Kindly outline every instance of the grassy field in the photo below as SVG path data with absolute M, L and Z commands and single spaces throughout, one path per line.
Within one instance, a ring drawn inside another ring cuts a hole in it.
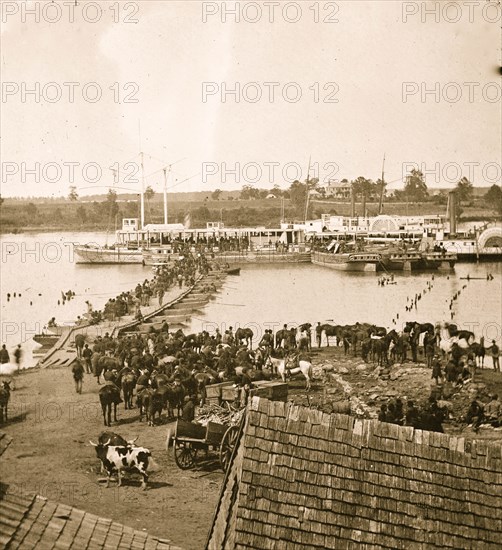
M 106 202 L 90 201 L 84 197 L 78 201 L 54 200 L 5 199 L 1 207 L 0 228 L 1 233 L 21 232 L 34 230 L 43 231 L 113 230 L 121 227 L 122 217 L 139 217 L 139 203 L 133 200 L 117 200 L 118 211 L 115 216 Z M 221 221 L 228 227 L 262 226 L 269 227 L 277 227 L 281 220 L 281 199 L 260 199 L 254 200 L 226 199 L 214 200 L 201 194 L 196 198 L 188 200 L 179 194 L 174 198 L 168 198 L 169 223 L 183 223 L 187 212 L 191 213 L 192 227 L 205 227 L 208 221 Z M 446 213 L 446 206 L 431 200 L 423 203 L 410 203 L 388 202 L 384 203 L 383 213 L 390 215 L 433 215 Z M 349 216 L 351 212 L 350 202 L 337 202 L 325 199 L 310 201 L 309 218 L 319 218 L 323 214 L 342 215 Z M 477 199 L 471 206 L 462 206 L 462 217 L 466 219 L 487 219 L 496 217 L 495 213 L 487 208 L 481 199 Z M 163 207 L 160 196 L 145 206 L 146 223 L 163 223 Z M 295 208 L 290 200 L 284 200 L 285 217 L 286 221 L 301 221 L 303 217 L 303 208 Z M 367 202 L 368 215 L 373 216 L 378 215 L 378 204 L 374 202 Z M 362 216 L 362 204 L 356 203 L 356 215 Z

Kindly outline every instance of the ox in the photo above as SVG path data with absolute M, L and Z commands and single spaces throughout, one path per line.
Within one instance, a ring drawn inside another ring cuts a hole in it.
M 142 475 L 142 487 L 145 491 L 147 487 L 148 477 L 147 471 L 151 452 L 147 449 L 142 447 L 120 446 L 113 446 L 109 445 L 110 439 L 103 444 L 99 443 L 97 444 L 91 441 L 90 442 L 95 448 L 97 457 L 100 459 L 107 473 L 107 482 L 106 487 L 108 487 L 112 473 L 116 470 L 118 474 L 118 486 L 120 487 L 122 483 L 122 470 L 136 470 Z
M 128 446 L 133 447 L 135 443 L 139 436 L 138 436 L 132 440 L 126 440 L 120 435 L 110 431 L 105 431 L 100 434 L 98 438 L 98 443 L 103 445 L 107 443 L 114 446 Z M 105 471 L 104 470 L 103 463 L 101 463 L 101 472 Z
M 131 440 L 127 440 L 118 434 L 110 431 L 105 431 L 99 434 L 98 440 L 98 444 L 106 445 L 105 444 L 116 446 L 134 446 L 135 443 L 139 436 Z

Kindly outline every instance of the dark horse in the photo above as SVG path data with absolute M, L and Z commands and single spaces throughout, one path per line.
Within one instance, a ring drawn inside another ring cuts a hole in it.
M 254 333 L 253 332 L 250 328 L 238 328 L 235 333 L 235 338 L 237 345 L 241 345 L 244 340 L 246 344 L 251 350 L 252 348 L 252 341 Z
M 475 342 L 471 344 L 470 348 L 475 356 L 477 366 L 484 368 L 484 360 L 486 353 L 486 349 L 484 345 L 484 337 L 481 337 L 479 343 Z
M 377 339 L 373 338 L 371 340 L 371 351 L 374 363 L 376 363 L 380 366 L 388 365 L 388 344 L 385 338 L 381 338 Z
M 337 336 L 337 342 L 339 339 L 340 331 L 340 327 L 337 325 L 324 324 L 322 325 L 321 326 L 321 333 L 324 332 L 326 337 L 327 346 L 329 347 L 329 338 L 333 336 Z
M 135 373 L 131 371 L 124 373 L 121 378 L 121 385 L 124 398 L 124 405 L 125 409 L 133 409 L 133 391 L 136 385 L 137 377 Z
M 114 409 L 114 421 L 117 422 L 117 405 L 122 402 L 120 395 L 120 390 L 115 384 L 111 383 L 106 383 L 99 391 L 99 399 L 101 404 L 105 426 L 111 426 L 111 416 L 112 404 Z

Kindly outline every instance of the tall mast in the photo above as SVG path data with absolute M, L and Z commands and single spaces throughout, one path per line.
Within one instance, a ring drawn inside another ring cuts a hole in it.
M 140 214 L 141 220 L 140 219 L 141 225 L 141 229 L 145 228 L 144 227 L 145 217 L 145 211 L 144 196 L 145 186 L 144 163 L 144 156 L 143 152 L 140 153 L 141 163 L 142 182 L 140 202 L 141 206 Z
M 164 188 L 163 192 L 164 196 L 164 223 L 168 225 L 168 215 L 167 194 L 167 168 L 163 168 L 164 178 Z
M 308 215 L 309 199 L 310 194 L 309 191 L 309 177 L 311 162 L 311 157 L 309 157 L 309 161 L 308 168 L 306 183 L 306 198 L 305 209 L 304 222 L 308 221 L 307 220 Z
M 385 187 L 384 174 L 385 158 L 385 154 L 384 152 L 382 168 L 381 185 L 378 214 L 381 215 L 383 208 L 383 199 Z

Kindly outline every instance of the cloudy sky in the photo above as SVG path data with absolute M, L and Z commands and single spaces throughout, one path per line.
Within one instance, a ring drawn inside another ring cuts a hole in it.
M 16 2 L 2 2 L 1 55 L 2 100 L 1 125 L 2 196 L 66 195 L 72 182 L 82 195 L 104 191 L 115 183 L 117 190 L 140 189 L 139 152 L 143 151 L 146 182 L 159 191 L 162 186 L 162 168 L 172 163 L 168 185 L 175 191 L 238 189 L 247 183 L 270 188 L 274 183 L 285 186 L 298 176 L 305 177 L 309 160 L 319 180 L 380 176 L 384 152 L 386 180 L 398 185 L 405 170 L 415 164 L 426 172 L 429 187 L 449 185 L 464 174 L 477 185 L 500 183 L 501 146 L 500 55 L 500 6 L 482 1 L 477 6 L 459 2 L 445 11 L 440 3 L 379 1 L 323 2 L 237 3 L 240 19 L 228 12 L 236 2 L 159 1 L 119 2 L 78 2 L 70 8 L 71 3 L 25 2 L 28 13 Z M 438 6 L 436 13 L 423 11 Z

